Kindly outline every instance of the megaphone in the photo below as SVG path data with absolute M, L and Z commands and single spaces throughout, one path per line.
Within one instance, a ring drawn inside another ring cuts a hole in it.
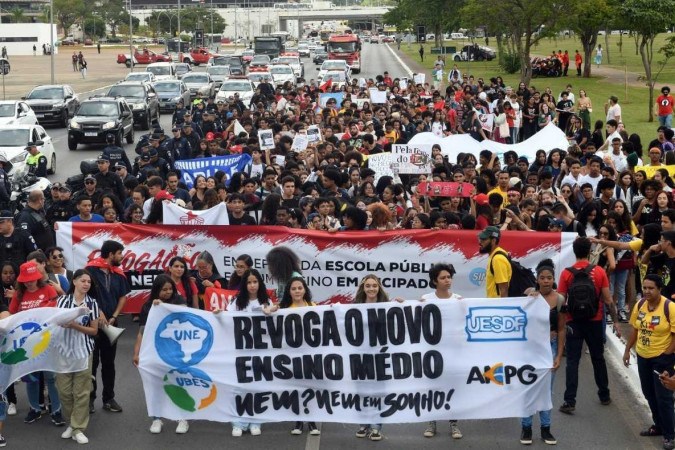
M 102 331 L 108 338 L 112 346 L 113 345 L 114 345 L 118 339 L 122 334 L 125 330 L 124 328 L 120 328 L 110 325 L 106 325 L 108 326 L 103 327 Z

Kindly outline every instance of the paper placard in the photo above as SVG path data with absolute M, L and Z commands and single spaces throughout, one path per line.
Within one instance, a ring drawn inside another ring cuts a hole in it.
M 383 176 L 392 176 L 394 175 L 393 171 L 391 167 L 393 159 L 391 153 L 379 153 L 381 154 L 370 155 L 367 160 L 368 164 L 368 167 L 376 172 L 374 179 L 377 184 L 378 179 Z
M 488 132 L 492 132 L 494 124 L 494 114 L 478 114 L 478 118 L 481 124 L 483 130 Z
M 413 80 L 416 85 L 418 84 L 422 84 L 422 86 L 425 82 L 425 74 L 423 73 L 416 73 L 418 74 L 414 74 L 413 79 Z
M 359 98 L 354 100 L 357 106 L 357 109 L 362 110 L 365 103 L 369 103 L 368 104 L 372 103 L 370 99 L 366 98 Z
M 402 174 L 430 174 L 433 168 L 432 159 L 432 145 L 428 144 L 409 145 L 407 144 L 395 144 L 392 148 L 393 163 L 398 164 L 398 172 Z
M 258 138 L 260 147 L 262 150 L 275 148 L 274 137 L 273 130 L 258 130 Z
M 320 94 L 319 101 L 320 106 L 322 107 L 326 107 L 326 102 L 331 98 L 336 100 L 336 104 L 339 108 L 343 100 L 344 96 L 344 94 L 340 92 L 338 93 L 324 93 Z
M 292 145 L 291 150 L 294 151 L 298 152 L 303 151 L 307 148 L 309 141 L 309 139 L 307 134 L 296 134 L 293 141 Z
M 321 131 L 318 126 L 314 125 L 307 127 L 307 132 L 308 142 L 311 143 L 321 142 L 322 140 L 322 136 Z
M 286 166 L 285 165 L 285 155 L 275 155 L 275 163 L 282 167 Z
M 399 80 L 399 88 L 402 90 L 406 90 L 408 87 L 408 81 L 406 78 L 402 78 L 404 79 Z
M 385 91 L 381 91 L 377 89 L 371 88 L 369 91 L 371 102 L 374 104 L 386 104 L 387 102 L 387 92 Z

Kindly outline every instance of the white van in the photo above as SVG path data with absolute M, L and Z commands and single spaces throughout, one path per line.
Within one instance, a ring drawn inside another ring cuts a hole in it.
M 451 33 L 450 38 L 453 40 L 465 39 L 467 38 L 465 34 L 461 33 Z
M 146 71 L 153 73 L 157 81 L 162 80 L 171 80 L 176 79 L 176 74 L 175 65 L 171 62 L 158 62 L 150 64 L 146 67 Z

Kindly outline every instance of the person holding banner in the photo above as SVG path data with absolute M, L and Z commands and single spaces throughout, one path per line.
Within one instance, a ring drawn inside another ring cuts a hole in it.
M 432 292 L 425 294 L 421 297 L 421 302 L 430 301 L 455 300 L 461 300 L 463 297 L 451 291 L 453 278 L 456 272 L 452 264 L 439 263 L 433 265 L 429 273 L 429 286 L 436 289 Z M 463 435 L 459 427 L 457 420 L 450 420 L 450 428 L 452 439 L 461 439 Z M 428 438 L 434 437 L 437 431 L 437 421 L 429 421 L 423 435 Z
M 528 295 L 541 296 L 547 302 L 550 310 L 549 316 L 550 326 L 550 341 L 553 360 L 551 383 L 551 394 L 553 390 L 555 372 L 560 366 L 564 351 L 566 338 L 565 303 L 565 298 L 555 290 L 555 269 L 552 259 L 544 259 L 536 266 L 537 286 L 529 291 Z M 550 432 L 551 422 L 551 409 L 544 411 L 539 411 L 541 437 L 547 445 L 556 445 L 557 441 Z M 532 430 L 533 416 L 521 418 L 521 434 L 520 443 L 526 445 L 532 444 Z
M 192 273 L 192 277 L 198 288 L 199 304 L 199 309 L 204 309 L 204 300 L 203 298 L 206 288 L 211 287 L 217 287 L 226 286 L 227 282 L 219 273 L 217 269 L 212 255 L 208 251 L 204 251 L 196 258 L 196 269 Z
M 169 275 L 161 274 L 155 278 L 148 298 L 142 307 L 139 318 L 139 330 L 134 348 L 133 363 L 137 368 L 140 360 L 140 350 L 145 328 L 150 310 L 153 305 L 164 303 L 175 305 L 187 306 L 186 300 L 179 294 L 175 283 Z M 152 434 L 157 434 L 161 433 L 163 427 L 163 423 L 159 417 L 153 417 L 153 421 L 149 429 Z M 188 432 L 189 428 L 189 424 L 186 420 L 182 419 L 177 422 L 176 434 L 184 434 Z
M 268 269 L 271 276 L 277 285 L 277 289 L 276 294 L 279 299 L 283 297 L 288 282 L 294 278 L 302 277 L 301 263 L 299 258 L 289 247 L 280 246 L 272 249 L 266 255 Z
M 176 286 L 178 293 L 189 302 L 189 303 L 192 308 L 199 309 L 198 289 L 194 280 L 190 277 L 187 262 L 183 257 L 175 256 L 169 262 L 167 272 Z
M 90 313 L 84 315 L 64 326 L 63 342 L 68 352 L 68 356 L 77 359 L 88 359 L 88 367 L 80 372 L 56 374 L 56 385 L 62 405 L 64 414 L 70 424 L 60 436 L 64 439 L 73 439 L 79 444 L 87 444 L 89 440 L 84 433 L 89 421 L 89 394 L 92 382 L 91 376 L 92 354 L 94 347 L 94 337 L 98 334 L 99 310 L 95 299 L 88 295 L 92 285 L 92 278 L 86 270 L 80 269 L 73 274 L 72 283 L 68 289 L 68 293 L 57 300 L 57 307 L 68 309 L 87 307 Z

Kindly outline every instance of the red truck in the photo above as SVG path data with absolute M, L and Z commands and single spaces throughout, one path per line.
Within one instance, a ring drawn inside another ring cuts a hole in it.
M 149 64 L 159 62 L 171 62 L 172 60 L 171 56 L 163 54 L 158 54 L 146 48 L 141 51 L 135 49 L 133 57 L 133 65 L 142 64 Z M 128 67 L 130 67 L 132 63 L 130 54 L 117 54 L 117 64 L 124 64 Z
M 361 65 L 360 56 L 361 44 L 358 36 L 351 34 L 342 34 L 338 35 L 331 35 L 328 39 L 327 47 L 328 57 L 329 60 L 345 60 L 350 67 L 353 73 L 359 73 L 361 70 Z
M 206 65 L 211 57 L 216 55 L 212 53 L 207 48 L 202 47 L 190 49 L 189 53 L 181 53 L 180 56 L 181 62 L 195 65 L 196 66 L 202 64 Z

